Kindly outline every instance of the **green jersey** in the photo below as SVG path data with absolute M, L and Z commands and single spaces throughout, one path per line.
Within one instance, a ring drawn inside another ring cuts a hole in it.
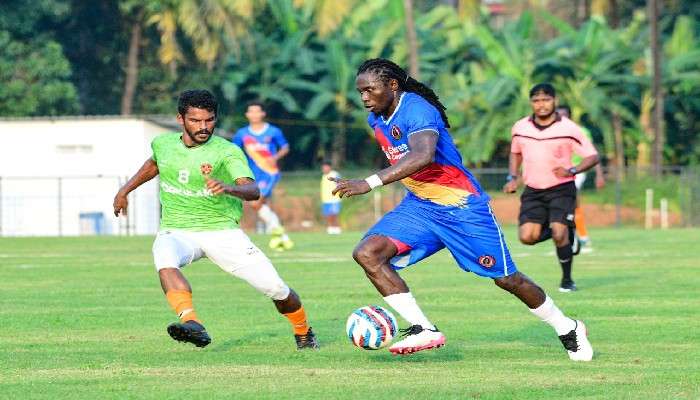
M 204 174 L 208 174 L 212 178 L 232 185 L 236 179 L 243 177 L 252 178 L 253 176 L 243 152 L 239 147 L 220 137 L 212 136 L 207 143 L 191 148 L 186 147 L 181 139 L 181 134 L 164 134 L 152 140 L 153 160 L 157 163 L 160 179 L 161 229 L 170 228 L 197 231 L 224 230 L 238 227 L 242 214 L 242 200 L 229 195 L 214 195 L 207 189 Z

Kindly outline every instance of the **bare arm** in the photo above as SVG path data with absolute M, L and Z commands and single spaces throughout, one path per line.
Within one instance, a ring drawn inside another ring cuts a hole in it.
M 509 174 L 510 178 L 503 187 L 503 191 L 506 193 L 513 193 L 517 190 L 518 184 L 518 173 L 519 173 L 523 158 L 521 153 L 515 153 L 511 152 L 509 158 Z
M 578 173 L 584 172 L 592 168 L 599 163 L 599 156 L 596 154 L 586 157 L 575 167 Z M 563 167 L 556 167 L 553 171 L 556 176 L 560 177 L 568 177 L 573 176 L 569 170 Z
M 206 177 L 206 182 L 207 188 L 212 191 L 213 194 L 217 195 L 224 194 L 236 197 L 248 201 L 257 200 L 260 196 L 260 192 L 258 186 L 252 179 L 244 177 L 235 180 L 235 185 L 227 185 L 220 181 Z
M 276 153 L 274 157 L 275 161 L 279 161 L 280 160 L 284 157 L 289 154 L 290 150 L 290 146 L 288 145 L 284 145 L 284 146 L 280 148 L 278 152 Z
M 159 174 L 156 162 L 151 158 L 149 158 L 136 173 L 133 177 L 131 177 L 127 183 L 122 186 L 116 195 L 113 203 L 114 211 L 114 215 L 118 217 L 120 213 L 126 215 L 128 206 L 128 194 L 144 183 L 149 181 Z
M 596 176 L 595 179 L 595 185 L 597 189 L 600 189 L 604 187 L 606 182 L 602 166 L 602 163 L 598 162 L 595 166 L 595 172 Z
M 427 130 L 414 133 L 410 136 L 409 141 L 410 151 L 395 164 L 388 167 L 380 171 L 376 174 L 384 185 L 400 180 L 409 176 L 425 167 L 433 161 L 438 138 L 438 134 L 431 130 Z M 331 179 L 338 183 L 332 194 L 339 194 L 340 198 L 356 195 L 364 194 L 372 190 L 366 180 L 361 180 Z

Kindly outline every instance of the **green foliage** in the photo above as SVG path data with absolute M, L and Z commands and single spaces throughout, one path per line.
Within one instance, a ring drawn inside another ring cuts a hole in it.
M 34 1 L 23 0 L 0 5 L 0 116 L 31 116 L 72 114 L 78 110 L 78 99 L 76 90 L 71 80 L 71 65 L 64 55 L 62 46 L 53 37 L 51 26 L 62 22 L 66 17 L 70 9 L 67 1 L 53 0 Z
M 75 113 L 78 109 L 77 91 L 70 80 L 71 74 L 70 65 L 63 55 L 61 45 L 54 41 L 38 39 L 27 41 L 13 40 L 9 31 L 0 31 L 0 90 L 0 115 L 9 116 L 27 116 L 62 115 Z
M 243 123 L 241 114 L 244 103 L 257 97 L 270 103 L 270 114 L 292 138 L 293 153 L 284 161 L 292 168 L 307 168 L 331 149 L 336 153 L 369 145 L 365 116 L 354 88 L 355 69 L 365 58 L 386 57 L 406 66 L 408 53 L 402 0 L 351 1 L 307 0 L 158 0 L 85 3 L 75 0 L 20 0 L 16 7 L 0 6 L 0 24 L 10 35 L 2 37 L 2 115 L 22 115 L 86 113 L 118 114 L 131 29 L 136 23 L 144 29 L 139 54 L 139 69 L 133 113 L 172 113 L 173 101 L 180 90 L 193 86 L 211 88 L 223 101 L 222 127 L 229 129 Z M 617 3 L 621 26 L 615 29 L 598 16 L 575 26 L 544 11 L 526 12 L 494 28 L 494 19 L 470 2 L 459 2 L 461 12 L 441 1 L 416 1 L 415 23 L 419 41 L 421 80 L 433 88 L 447 107 L 453 134 L 467 164 L 505 164 L 512 123 L 530 113 L 527 95 L 530 87 L 541 80 L 555 83 L 562 101 L 572 106 L 574 118 L 592 130 L 600 150 L 610 158 L 615 152 L 612 115 L 621 117 L 625 157 L 635 159 L 639 143 L 647 143 L 650 80 L 648 23 L 644 16 L 644 0 Z M 700 50 L 698 38 L 697 11 L 677 1 L 665 8 L 662 24 L 664 51 L 664 85 L 666 92 L 666 160 L 672 164 L 700 163 Z M 363 152 L 350 160 L 364 166 L 381 164 L 379 153 Z

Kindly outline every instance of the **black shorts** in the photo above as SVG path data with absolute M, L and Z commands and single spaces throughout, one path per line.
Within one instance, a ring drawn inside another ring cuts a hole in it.
M 519 224 L 521 225 L 528 222 L 537 223 L 542 225 L 557 222 L 565 224 L 574 228 L 574 214 L 576 206 L 576 187 L 574 181 L 573 181 L 545 189 L 536 189 L 526 186 L 521 196 L 521 204 L 519 218 Z

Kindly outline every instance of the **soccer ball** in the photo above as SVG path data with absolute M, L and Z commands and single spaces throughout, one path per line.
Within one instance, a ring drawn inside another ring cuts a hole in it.
M 346 332 L 349 339 L 356 346 L 368 350 L 376 350 L 385 346 L 391 342 L 397 332 L 397 323 L 395 318 L 391 312 L 379 306 L 373 305 L 357 308 L 349 317 L 346 324 Z

